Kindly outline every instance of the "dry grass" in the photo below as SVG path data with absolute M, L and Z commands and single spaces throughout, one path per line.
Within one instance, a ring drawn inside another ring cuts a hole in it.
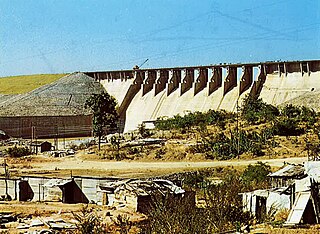
M 8 201 L 4 202 L 0 202 L 0 208 L 1 212 L 19 214 L 19 216 L 24 217 L 31 215 L 34 216 L 46 216 L 51 214 L 58 213 L 62 214 L 65 213 L 69 213 L 72 211 L 79 211 L 83 205 L 84 204 L 64 204 L 60 202 L 24 202 L 14 201 L 6 202 Z
M 26 93 L 42 86 L 53 82 L 66 75 L 67 74 L 40 74 L 38 75 L 32 75 L 18 76 L 4 77 L 0 78 L 0 94 L 7 94 L 5 95 L 14 94 L 21 94 Z
M 320 225 L 313 225 L 303 228 L 273 228 L 272 226 L 268 226 L 263 228 L 260 228 L 249 233 L 255 233 L 274 234 L 308 234 L 316 234 L 320 233 Z

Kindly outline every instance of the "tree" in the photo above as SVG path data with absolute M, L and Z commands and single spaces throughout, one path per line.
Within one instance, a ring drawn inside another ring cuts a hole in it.
M 242 180 L 245 184 L 250 185 L 250 184 L 255 188 L 264 188 L 268 182 L 267 181 L 267 177 L 270 172 L 271 174 L 271 169 L 270 165 L 264 163 L 260 161 L 253 165 L 250 164 L 245 170 L 242 175 Z
M 100 151 L 100 144 L 102 136 L 104 136 L 105 132 L 105 130 L 108 126 L 110 128 L 115 128 L 117 125 L 118 115 L 116 109 L 116 103 L 117 105 L 115 98 L 111 96 L 106 92 L 103 92 L 99 94 L 94 94 L 89 97 L 86 101 L 85 104 L 85 108 L 90 108 L 92 112 L 93 116 L 93 129 L 94 135 L 98 137 L 98 145 Z
M 275 107 L 271 105 L 264 102 L 261 98 L 257 99 L 251 95 L 247 95 L 244 100 L 243 104 L 241 108 L 241 114 L 243 118 L 251 124 L 257 124 L 272 120 L 277 116 L 279 115 L 279 110 Z

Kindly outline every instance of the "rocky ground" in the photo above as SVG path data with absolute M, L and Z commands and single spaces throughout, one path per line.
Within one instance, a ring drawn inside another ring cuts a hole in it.
M 95 93 L 99 93 L 104 90 L 101 84 L 85 74 L 78 72 L 65 76 L 54 82 L 43 86 L 25 94 L 13 95 L 4 95 L 0 96 L 0 116 L 53 116 L 58 114 L 61 115 L 79 115 L 88 114 L 88 110 L 84 110 L 84 104 L 88 97 Z

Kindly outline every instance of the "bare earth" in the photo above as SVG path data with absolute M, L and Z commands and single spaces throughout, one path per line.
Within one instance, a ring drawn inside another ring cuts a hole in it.
M 21 166 L 16 171 L 17 174 L 36 174 L 62 176 L 70 175 L 72 170 L 73 175 L 109 176 L 132 177 L 139 177 L 154 176 L 173 173 L 175 172 L 192 171 L 205 168 L 224 167 L 230 167 L 239 168 L 244 167 L 250 164 L 255 164 L 258 160 L 267 163 L 272 167 L 277 168 L 283 166 L 284 162 L 291 163 L 302 163 L 308 159 L 305 157 L 300 157 L 276 159 L 241 160 L 217 161 L 199 161 L 195 162 L 191 161 L 153 161 L 149 162 L 143 161 L 109 161 L 101 160 L 97 161 L 89 160 L 83 160 L 78 157 L 67 157 L 43 161 L 41 160 L 32 160 L 31 167 L 25 167 Z M 17 168 L 19 167 L 16 163 Z

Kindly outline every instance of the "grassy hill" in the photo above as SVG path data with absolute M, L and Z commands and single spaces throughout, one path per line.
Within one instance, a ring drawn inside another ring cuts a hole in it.
M 75 115 L 89 114 L 88 110 L 84 109 L 84 104 L 88 97 L 93 93 L 99 93 L 104 90 L 101 84 L 90 77 L 82 73 L 73 73 L 57 79 L 58 76 L 51 78 L 57 80 L 49 83 L 50 79 L 45 77 L 37 82 L 28 81 L 28 77 L 24 81 L 25 86 L 29 86 L 30 92 L 24 94 L 14 95 L 5 95 L 8 96 L 13 96 L 6 100 L 2 101 L 0 111 L 0 116 L 28 116 L 39 115 L 43 116 L 68 115 Z M 25 87 L 17 86 L 13 90 L 17 92 L 17 90 L 26 92 L 28 90 L 21 90 Z M 48 84 L 44 85 L 45 80 Z M 37 88 L 36 86 L 42 86 Z
M 26 93 L 44 85 L 51 83 L 66 75 L 67 74 L 40 74 L 36 75 L 30 75 L 18 76 L 4 77 L 0 78 L 0 94 L 10 95 L 15 94 L 21 94 Z

